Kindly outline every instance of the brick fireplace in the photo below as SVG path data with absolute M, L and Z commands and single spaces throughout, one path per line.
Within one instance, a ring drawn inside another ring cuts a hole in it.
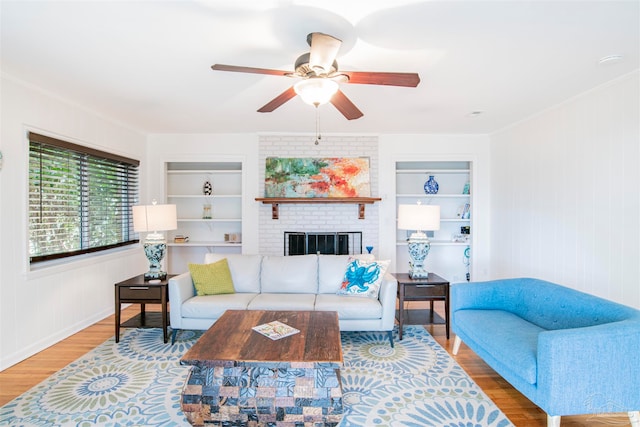
M 283 233 L 292 231 L 308 233 L 362 232 L 361 247 L 374 246 L 374 254 L 378 245 L 378 234 L 379 221 L 378 204 L 367 204 L 365 219 L 358 219 L 358 204 L 288 204 L 279 206 L 279 219 L 273 220 L 270 205 L 260 205 L 259 220 L 259 254 L 283 255 Z M 315 139 L 314 135 L 264 135 L 259 138 L 260 196 L 264 195 L 265 161 L 267 157 L 369 157 L 371 196 L 378 197 L 378 173 L 379 169 L 378 148 L 378 138 L 374 136 L 356 136 L 324 135 L 319 145 L 314 144 Z

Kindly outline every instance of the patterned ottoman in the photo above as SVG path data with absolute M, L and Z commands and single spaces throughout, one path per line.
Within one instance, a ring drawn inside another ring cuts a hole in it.
M 193 365 L 181 398 L 182 409 L 191 424 L 197 426 L 258 426 L 297 427 L 337 426 L 342 418 L 342 393 L 339 370 L 343 363 L 337 312 L 315 311 L 262 311 L 228 310 L 198 341 L 181 359 L 182 365 Z M 292 335 L 274 340 L 251 329 L 273 321 L 278 321 L 301 331 Z

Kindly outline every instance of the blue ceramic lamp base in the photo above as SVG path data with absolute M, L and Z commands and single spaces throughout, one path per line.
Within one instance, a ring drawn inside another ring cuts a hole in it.
M 413 279 L 427 279 L 429 273 L 427 270 L 424 262 L 430 250 L 430 243 L 425 234 L 421 232 L 417 232 L 412 234 L 407 240 L 410 258 L 408 275 Z

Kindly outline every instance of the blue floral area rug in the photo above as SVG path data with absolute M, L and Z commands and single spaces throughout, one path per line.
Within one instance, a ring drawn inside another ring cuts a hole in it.
M 386 334 L 366 333 L 342 333 L 344 367 L 341 371 L 345 412 L 341 427 L 401 426 L 418 427 L 505 427 L 513 425 L 455 361 L 426 331 L 422 326 L 405 326 L 402 341 L 396 340 L 394 348 L 390 347 Z
M 0 408 L 0 426 L 72 426 L 81 427 L 104 426 L 189 426 L 180 408 L 180 394 L 190 368 L 179 364 L 179 359 L 200 336 L 201 332 L 182 331 L 173 346 L 163 343 L 161 329 L 126 329 L 118 345 L 112 338 L 22 395 Z M 386 334 L 366 332 L 342 332 L 344 367 L 341 371 L 343 391 L 344 416 L 340 427 L 400 426 L 475 427 L 507 427 L 513 425 L 440 345 L 420 326 L 406 326 L 402 341 L 396 341 L 394 349 L 390 347 Z

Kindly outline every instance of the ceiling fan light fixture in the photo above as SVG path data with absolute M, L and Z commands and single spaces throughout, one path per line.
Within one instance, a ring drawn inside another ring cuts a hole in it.
M 338 83 L 330 79 L 324 78 L 311 78 L 300 81 L 294 85 L 294 90 L 301 98 L 305 103 L 316 106 L 322 105 L 328 103 L 336 92 L 337 92 L 339 87 Z
M 618 54 L 614 54 L 612 55 L 608 55 L 603 57 L 598 60 L 598 63 L 602 65 L 606 65 L 615 64 L 621 62 L 623 58 L 623 56 Z

